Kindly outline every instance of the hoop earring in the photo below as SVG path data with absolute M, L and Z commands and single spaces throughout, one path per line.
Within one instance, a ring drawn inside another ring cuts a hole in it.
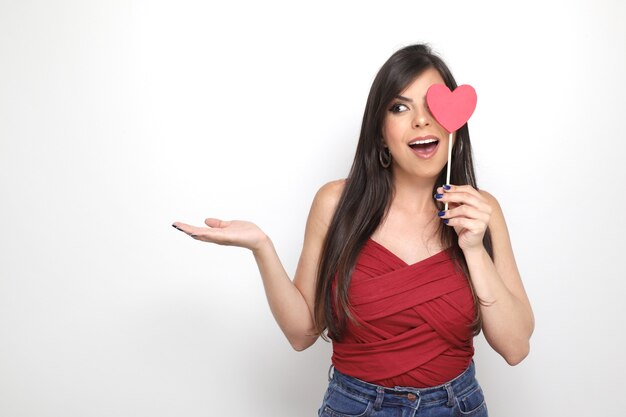
M 379 160 L 381 164 L 382 167 L 386 169 L 390 166 L 391 162 L 391 155 L 388 147 L 384 147 L 383 150 L 379 150 Z

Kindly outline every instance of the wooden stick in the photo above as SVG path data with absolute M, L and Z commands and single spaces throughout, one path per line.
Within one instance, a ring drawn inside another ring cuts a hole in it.
M 452 133 L 449 134 L 448 155 L 447 173 L 446 180 L 446 184 L 449 185 L 450 183 L 451 163 L 452 142 Z M 444 210 L 447 211 L 448 209 L 448 202 L 446 202 L 445 205 Z

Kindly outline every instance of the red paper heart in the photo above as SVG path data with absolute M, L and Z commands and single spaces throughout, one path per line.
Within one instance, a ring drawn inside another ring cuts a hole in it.
M 443 84 L 434 84 L 429 87 L 426 95 L 426 99 L 430 112 L 435 118 L 448 132 L 452 133 L 461 127 L 468 121 L 475 109 L 477 101 L 477 96 L 474 88 L 469 85 L 461 85 L 451 92 L 447 86 Z

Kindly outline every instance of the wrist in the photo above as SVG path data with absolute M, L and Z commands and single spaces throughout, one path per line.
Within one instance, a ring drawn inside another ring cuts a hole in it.
M 266 251 L 273 246 L 272 242 L 268 235 L 264 234 L 263 234 L 261 238 L 257 241 L 255 245 L 251 246 L 249 249 L 251 250 L 255 257 Z
M 462 250 L 466 259 L 469 258 L 474 258 L 482 256 L 487 253 L 486 250 L 482 244 L 481 245 L 477 247 L 467 248 L 462 248 Z

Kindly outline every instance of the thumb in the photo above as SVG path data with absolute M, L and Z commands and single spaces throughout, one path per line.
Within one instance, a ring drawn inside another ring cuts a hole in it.
M 231 223 L 228 221 L 224 221 L 214 218 L 208 218 L 206 219 L 205 220 L 205 224 L 210 227 L 215 228 L 222 228 L 227 226 Z

